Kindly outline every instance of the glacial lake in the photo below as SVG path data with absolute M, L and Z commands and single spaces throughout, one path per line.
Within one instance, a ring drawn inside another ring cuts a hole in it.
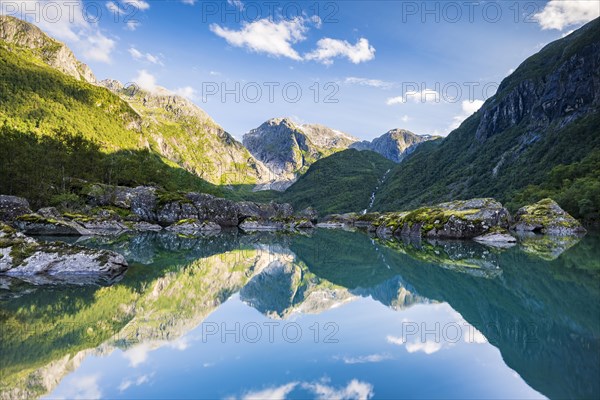
M 600 397 L 600 237 L 593 233 L 581 238 L 526 237 L 516 246 L 503 250 L 471 242 L 383 241 L 361 232 L 319 229 L 307 234 L 292 235 L 273 233 L 244 234 L 236 231 L 198 238 L 159 233 L 84 239 L 78 243 L 95 248 L 111 249 L 125 255 L 131 267 L 117 282 L 84 282 L 80 285 L 44 284 L 0 278 L 0 393 L 0 398 L 205 398 L 209 399 L 282 398 L 596 398 Z

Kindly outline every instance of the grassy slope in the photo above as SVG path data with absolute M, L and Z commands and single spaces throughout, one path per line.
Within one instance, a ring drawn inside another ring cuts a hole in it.
M 368 207 L 371 194 L 386 171 L 395 164 L 376 153 L 368 151 L 361 152 L 351 149 L 334 154 L 324 159 L 316 161 L 302 177 L 282 194 L 280 200 L 292 203 L 296 209 L 302 209 L 309 206 L 313 206 L 322 214 L 339 213 L 363 210 Z
M 143 131 L 132 128 L 140 123 L 140 117 L 127 103 L 105 89 L 79 81 L 47 66 L 31 51 L 6 44 L 0 40 L 0 172 L 0 193 L 26 196 L 36 205 L 48 204 L 51 197 L 64 192 L 63 177 L 73 177 L 114 184 L 132 185 L 139 184 L 156 184 L 171 190 L 181 189 L 220 193 L 219 189 L 185 170 L 175 163 L 146 148 L 147 139 Z
M 551 195 L 564 207 L 575 216 L 592 220 L 597 219 L 600 206 L 600 187 L 597 174 L 600 155 L 600 136 L 597 131 L 600 124 L 600 114 L 596 111 L 563 128 L 551 124 L 537 143 L 528 147 L 514 160 L 504 165 L 495 177 L 492 172 L 503 154 L 514 149 L 526 132 L 527 119 L 516 125 L 495 134 L 482 142 L 476 140 L 475 135 L 481 116 L 481 110 L 469 118 L 438 145 L 422 146 L 409 158 L 393 170 L 377 200 L 375 208 L 381 210 L 398 210 L 454 199 L 486 196 L 495 197 L 504 202 L 514 209 L 526 203 Z M 586 35 L 579 35 L 571 40 L 554 42 L 535 55 L 526 60 L 512 75 L 503 81 L 497 94 L 483 106 L 499 101 L 505 96 L 520 82 L 527 79 L 540 79 L 585 46 L 600 39 L 600 30 L 590 29 Z M 557 176 L 568 175 L 568 181 L 556 182 Z M 598 19 L 591 24 L 600 25 Z M 571 169 L 564 166 L 575 164 Z

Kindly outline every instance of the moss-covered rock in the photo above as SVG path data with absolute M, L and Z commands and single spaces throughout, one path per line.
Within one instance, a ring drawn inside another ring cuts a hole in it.
M 534 204 L 522 207 L 517 211 L 512 229 L 523 232 L 531 232 L 556 235 L 562 235 L 581 234 L 586 232 L 579 222 L 564 210 L 552 199 L 546 198 Z
M 122 274 L 127 267 L 125 259 L 119 254 L 104 250 L 93 250 L 64 243 L 51 243 L 39 242 L 5 225 L 0 225 L 0 273 L 27 280 L 32 283 L 46 283 L 53 281 L 74 283 L 86 281 L 82 277 L 90 277 L 92 282 L 99 278 L 107 278 L 111 279 Z
M 77 222 L 45 217 L 38 214 L 27 214 L 18 217 L 15 221 L 14 224 L 19 230 L 28 235 L 61 236 L 83 236 L 93 234 Z
M 483 198 L 479 199 L 463 200 L 444 203 L 429 207 L 423 207 L 408 212 L 388 213 L 382 215 L 372 222 L 372 226 L 379 236 L 384 237 L 393 235 L 398 236 L 423 237 L 457 239 L 473 238 L 488 233 L 493 229 L 500 228 L 505 229 L 509 227 L 510 219 L 510 214 L 500 203 L 493 199 Z

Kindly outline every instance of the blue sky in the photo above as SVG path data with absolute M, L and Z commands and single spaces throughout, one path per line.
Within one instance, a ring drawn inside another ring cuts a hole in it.
M 159 85 L 190 98 L 237 138 L 272 117 L 289 116 L 302 123 L 320 123 L 364 139 L 371 139 L 393 128 L 404 128 L 420 134 L 447 134 L 494 92 L 497 84 L 524 60 L 544 46 L 599 15 L 600 2 L 587 0 L 521 2 L 351 1 L 293 2 L 275 1 L 267 2 L 181 0 L 163 1 L 138 0 L 82 1 L 20 0 L 14 2 L 2 1 L 2 12 L 28 18 L 50 34 L 67 43 L 79 58 L 90 65 L 99 79 L 112 78 L 125 82 L 136 81 L 148 90 Z

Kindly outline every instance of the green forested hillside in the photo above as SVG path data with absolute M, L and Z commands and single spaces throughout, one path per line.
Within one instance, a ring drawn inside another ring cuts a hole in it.
M 281 200 L 292 203 L 296 209 L 302 209 L 309 206 L 315 207 L 321 215 L 335 213 L 358 211 L 368 208 L 371 195 L 375 190 L 386 171 L 394 166 L 393 162 L 374 152 L 350 149 L 332 155 L 314 163 L 302 177 L 282 194 Z
M 600 152 L 600 86 L 600 22 L 598 18 L 572 34 L 549 45 L 527 60 L 510 76 L 502 82 L 496 95 L 486 101 L 480 110 L 469 118 L 437 146 L 423 146 L 393 170 L 376 200 L 375 208 L 379 210 L 397 210 L 449 200 L 479 197 L 494 197 L 514 208 L 550 196 L 576 217 L 591 220 L 599 220 L 600 202 L 599 164 Z

